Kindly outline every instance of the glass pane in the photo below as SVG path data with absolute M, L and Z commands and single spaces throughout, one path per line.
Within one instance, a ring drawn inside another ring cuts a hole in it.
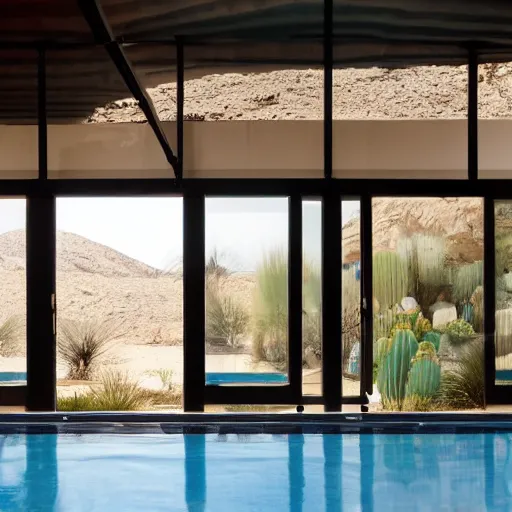
M 37 82 L 37 52 L 18 49 L 0 49 L 0 112 L 0 153 L 2 157 L 0 161 L 0 179 L 24 179 L 38 178 L 38 154 L 37 101 L 38 97 Z
M 467 179 L 467 56 L 465 52 L 451 48 L 415 46 L 377 43 L 365 45 L 338 42 L 334 46 L 333 97 L 333 174 L 341 178 Z M 454 57 L 456 65 L 442 65 L 445 60 Z
M 479 198 L 381 198 L 373 200 L 373 246 L 374 360 L 377 396 L 384 409 L 415 410 L 471 409 L 483 407 L 483 201 Z
M 0 314 L 0 385 L 9 385 L 26 381 L 26 236 L 26 199 L 1 198 L 0 203 L 0 272 L 2 283 L 2 308 Z
M 322 395 L 322 277 L 321 273 L 322 265 L 322 201 L 317 199 L 303 200 L 302 211 L 303 241 L 303 280 L 302 284 L 303 290 L 302 320 L 303 336 L 303 395 Z
M 323 86 L 322 45 L 319 41 L 259 42 L 244 40 L 212 40 L 185 46 L 185 82 L 184 115 L 186 120 L 184 135 L 184 177 L 247 178 L 294 178 L 323 177 Z
M 342 373 L 343 377 L 342 386 L 344 396 L 360 396 L 361 352 L 361 268 L 360 264 L 361 256 L 360 233 L 360 200 L 342 200 L 342 207 Z
M 512 201 L 497 201 L 495 205 L 495 254 L 496 262 L 495 266 L 496 272 L 496 327 L 495 338 L 496 360 L 496 385 L 510 385 L 512 380 L 512 261 Z
M 109 178 L 157 178 L 174 177 L 171 167 L 143 112 L 127 87 L 114 63 L 102 46 L 53 49 L 47 52 L 48 154 L 49 177 L 54 179 Z M 172 47 L 168 50 L 172 56 Z
M 509 141 L 512 134 L 511 124 L 512 80 L 512 69 L 510 58 L 503 62 L 493 62 L 482 57 L 482 62 L 478 67 L 478 114 L 479 118 L 478 131 L 479 148 L 478 152 L 479 162 L 479 177 L 489 179 L 510 179 L 512 175 L 510 162 L 512 155 Z
M 206 385 L 218 385 L 238 383 L 257 384 L 281 384 L 287 382 L 288 332 L 288 198 L 207 198 L 205 206 L 206 282 Z
M 57 382 L 58 406 L 59 410 L 173 410 L 181 408 L 181 390 L 183 378 L 182 321 L 182 198 L 150 197 L 128 198 L 57 198 L 57 296 L 58 312 L 57 325 L 58 353 Z

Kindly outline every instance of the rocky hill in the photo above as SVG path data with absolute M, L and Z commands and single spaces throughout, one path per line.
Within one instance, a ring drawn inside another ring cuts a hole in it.
M 333 119 L 410 119 L 463 118 L 467 116 L 467 66 L 456 67 L 444 66 L 420 66 L 393 70 L 379 68 L 333 70 Z M 323 71 L 318 69 L 305 70 L 285 70 L 262 73 L 235 73 L 210 75 L 198 79 L 186 80 L 184 108 L 186 119 L 202 121 L 303 119 L 312 120 L 323 118 Z M 481 118 L 512 117 L 512 64 L 482 65 L 479 70 L 479 114 Z M 121 100 L 98 108 L 88 122 L 146 122 L 134 99 Z M 168 121 L 176 119 L 176 83 L 169 83 L 148 90 L 161 120 Z
M 448 261 L 454 264 L 470 263 L 483 259 L 483 200 L 476 198 L 378 198 L 373 201 L 373 251 L 394 250 L 399 239 L 417 233 L 443 236 L 447 242 Z M 352 219 L 344 226 L 342 236 L 344 261 L 349 262 L 359 260 L 360 254 L 360 243 L 359 238 L 360 226 L 359 219 Z

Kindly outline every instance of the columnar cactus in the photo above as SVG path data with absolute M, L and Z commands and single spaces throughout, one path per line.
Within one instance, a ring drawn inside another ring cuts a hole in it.
M 374 359 L 379 365 L 383 361 L 389 352 L 390 346 L 389 348 L 390 342 L 389 338 L 383 337 L 376 341 L 376 349 L 374 353 Z
M 408 274 L 407 265 L 397 253 L 389 251 L 383 251 L 375 254 L 373 258 L 373 287 L 374 295 L 383 309 L 390 308 L 401 301 L 402 298 L 407 295 L 408 287 Z
M 411 366 L 411 362 L 418 349 L 418 343 L 412 331 L 410 330 L 397 330 L 394 335 L 391 348 L 380 368 L 377 381 L 379 390 L 385 403 L 396 403 L 400 410 L 406 393 L 406 385 L 409 371 Z

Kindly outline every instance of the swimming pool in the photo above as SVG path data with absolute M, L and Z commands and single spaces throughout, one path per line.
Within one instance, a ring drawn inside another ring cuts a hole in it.
M 332 415 L 319 420 L 305 416 L 302 421 L 291 415 L 254 420 L 238 415 L 221 419 L 204 417 L 201 424 L 193 418 L 185 423 L 133 422 L 119 423 L 113 416 L 81 415 L 64 421 L 44 422 L 33 416 L 29 423 L 18 421 L 0 424 L 0 510 L 41 511 L 186 511 L 191 512 L 298 511 L 503 511 L 512 509 L 512 423 L 503 421 L 483 422 L 477 417 L 454 422 L 406 418 L 406 423 L 354 416 L 341 419 Z

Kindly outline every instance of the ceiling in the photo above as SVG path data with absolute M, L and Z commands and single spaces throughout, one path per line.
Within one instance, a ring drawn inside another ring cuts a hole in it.
M 98 0 L 112 38 L 121 48 L 144 88 L 175 80 L 176 60 L 175 40 L 178 35 L 184 41 L 186 78 L 237 70 L 262 71 L 270 69 L 321 66 L 323 57 L 324 7 L 323 0 Z M 46 47 L 48 112 L 50 122 L 81 121 L 87 118 L 96 107 L 132 95 L 102 44 L 106 41 L 92 31 L 85 17 L 78 0 L 2 0 L 0 11 L 0 121 L 6 123 L 35 122 L 37 118 L 37 51 L 42 45 Z M 512 59 L 508 52 L 512 47 L 512 3 L 499 0 L 477 1 L 473 0 L 334 0 L 333 12 L 334 66 L 372 66 L 395 67 L 418 64 L 462 64 L 466 61 L 468 45 L 480 49 L 483 61 Z

